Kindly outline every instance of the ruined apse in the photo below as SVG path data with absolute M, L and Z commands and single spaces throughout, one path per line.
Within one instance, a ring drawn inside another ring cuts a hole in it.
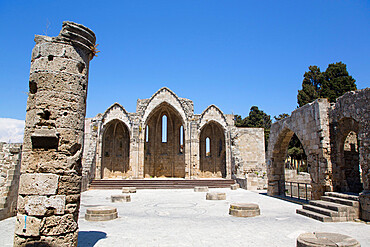
M 179 97 L 168 88 L 161 88 L 150 99 L 138 99 L 136 112 L 128 113 L 121 104 L 115 103 L 109 107 L 105 112 L 85 121 L 85 147 L 83 159 L 83 184 L 87 185 L 91 179 L 165 178 L 184 178 L 188 179 L 205 178 L 244 178 L 249 173 L 258 173 L 262 174 L 266 171 L 265 164 L 264 133 L 263 128 L 243 128 L 235 127 L 233 114 L 224 114 L 215 104 L 208 107 L 200 114 L 194 114 L 193 101 Z

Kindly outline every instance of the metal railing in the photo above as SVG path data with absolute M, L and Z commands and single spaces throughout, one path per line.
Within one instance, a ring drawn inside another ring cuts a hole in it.
M 303 183 L 295 182 L 285 181 L 285 189 L 284 194 L 285 196 L 289 196 L 292 198 L 296 198 L 304 200 L 311 200 L 311 193 L 312 189 L 310 184 L 308 183 Z

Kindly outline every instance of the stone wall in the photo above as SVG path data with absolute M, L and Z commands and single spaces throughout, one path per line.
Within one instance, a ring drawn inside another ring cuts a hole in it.
M 64 21 L 61 33 L 57 37 L 35 36 L 36 44 L 32 52 L 28 99 L 27 104 L 20 179 L 14 242 L 14 246 L 77 246 L 78 224 L 82 169 L 81 162 L 82 158 L 88 77 L 89 61 L 94 57 L 95 35 L 91 30 L 79 24 Z
M 369 165 L 370 156 L 370 88 L 347 93 L 337 99 L 336 104 L 333 105 L 330 110 L 331 141 L 332 153 L 331 160 L 333 164 L 333 185 L 335 190 L 345 192 L 353 190 L 363 190 L 360 197 L 362 219 L 370 221 L 370 163 Z M 345 142 L 348 138 L 351 132 L 356 133 L 358 142 L 357 151 L 354 143 L 352 152 L 345 149 Z M 359 179 L 359 166 L 361 167 L 362 173 L 361 179 L 362 181 L 362 189 Z
M 96 158 L 97 145 L 98 131 L 98 120 L 95 118 L 86 118 L 85 121 L 84 144 L 83 156 L 82 161 L 82 173 L 81 190 L 83 191 L 87 190 L 89 183 L 95 178 Z
M 307 156 L 307 160 L 311 177 L 312 194 L 312 198 L 319 199 L 325 190 L 331 190 L 331 162 L 329 158 L 330 150 L 329 124 L 328 117 L 328 113 L 330 105 L 326 99 L 319 99 L 292 112 L 291 116 L 277 122 L 273 123 L 271 127 L 268 148 L 267 160 L 268 186 L 268 194 L 273 195 L 282 195 L 285 190 L 285 164 L 284 166 L 289 142 L 295 132 L 301 142 Z
M 0 220 L 16 215 L 17 198 L 18 192 L 19 177 L 21 160 L 21 148 L 22 144 L 7 144 L 1 142 L 0 145 Z
M 86 174 L 90 174 L 87 182 L 94 177 L 98 179 L 105 178 L 104 171 L 104 137 L 110 124 L 114 121 L 119 121 L 128 128 L 130 145 L 129 146 L 129 170 L 121 178 L 180 177 L 191 179 L 215 177 L 233 178 L 238 177 L 245 179 L 245 174 L 258 172 L 262 175 L 266 170 L 265 159 L 264 136 L 263 129 L 247 128 L 237 128 L 234 124 L 234 116 L 230 114 L 224 114 L 216 105 L 210 105 L 200 114 L 194 114 L 194 106 L 191 100 L 179 97 L 167 88 L 161 88 L 149 99 L 138 99 L 136 112 L 128 113 L 120 104 L 115 103 L 102 114 L 98 114 L 93 120 L 86 120 L 86 125 L 92 125 L 86 128 L 85 137 L 85 147 L 83 165 Z M 161 143 L 161 123 L 163 115 L 168 116 L 168 143 Z M 211 140 L 211 149 L 212 155 L 208 157 L 202 151 L 205 147 L 205 140 L 208 136 Z M 183 129 L 183 146 L 180 145 L 180 129 L 181 125 Z M 148 130 L 148 143 L 146 136 Z M 97 130 L 92 133 L 93 128 Z
M 305 150 L 309 171 L 311 176 L 312 198 L 317 199 L 326 191 L 351 192 L 357 193 L 361 191 L 360 198 L 362 219 L 370 221 L 370 176 L 369 161 L 370 145 L 369 130 L 370 106 L 369 102 L 370 94 L 370 88 L 347 93 L 337 99 L 336 104 L 329 104 L 326 99 L 319 99 L 292 112 L 291 116 L 272 124 L 271 129 L 267 156 L 268 172 L 268 195 L 283 195 L 285 190 L 284 185 L 284 161 L 286 157 L 288 144 L 294 133 L 298 136 Z M 359 166 L 363 172 L 360 178 Z

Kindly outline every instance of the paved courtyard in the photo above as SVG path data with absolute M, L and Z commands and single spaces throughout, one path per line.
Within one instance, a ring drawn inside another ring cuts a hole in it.
M 340 233 L 351 236 L 358 240 L 363 247 L 370 246 L 370 225 L 358 222 L 324 223 L 296 214 L 295 210 L 302 207 L 296 204 L 284 201 L 255 192 L 239 189 L 234 191 L 229 189 L 210 189 L 210 191 L 227 192 L 227 199 L 223 201 L 211 201 L 205 200 L 205 192 L 194 192 L 188 188 L 180 190 L 138 190 L 136 194 L 131 194 L 131 202 L 125 203 L 110 203 L 110 196 L 122 192 L 118 190 L 91 190 L 83 193 L 81 199 L 81 206 L 79 224 L 79 246 L 83 247 L 102 246 L 114 247 L 119 246 L 251 246 L 262 246 L 266 247 L 275 246 L 283 247 L 288 246 L 295 246 L 297 236 L 301 233 L 315 231 Z M 84 219 L 86 208 L 104 205 L 117 207 L 119 218 L 111 221 L 101 222 L 89 222 Z M 231 216 L 227 213 L 231 202 L 248 202 L 260 204 L 261 215 L 253 218 L 240 218 Z M 0 246 L 12 246 L 15 217 L 0 221 Z

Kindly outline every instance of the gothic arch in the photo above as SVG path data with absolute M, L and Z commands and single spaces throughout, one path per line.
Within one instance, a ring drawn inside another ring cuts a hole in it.
M 106 124 L 102 134 L 102 146 L 101 169 L 101 178 L 126 178 L 128 173 L 130 169 L 129 161 L 130 153 L 130 136 L 128 127 L 125 123 L 117 119 L 113 119 Z
M 200 168 L 201 176 L 204 177 L 220 177 L 224 178 L 227 176 L 226 159 L 226 152 L 225 131 L 223 127 L 218 122 L 211 120 L 202 126 L 200 130 L 199 137 Z
M 144 109 L 142 113 L 142 122 L 145 123 L 149 120 L 148 119 L 154 110 L 163 103 L 166 103 L 172 106 L 178 113 L 183 121 L 187 120 L 187 115 L 185 110 L 178 96 L 169 89 L 165 87 L 163 87 L 154 94 L 149 100 Z
M 166 102 L 163 102 L 156 106 L 148 116 L 144 124 L 144 129 L 147 130 L 147 125 L 149 131 L 148 138 L 148 142 L 145 138 L 144 151 L 144 176 L 148 178 L 151 177 L 185 177 L 185 163 L 184 146 L 181 147 L 180 142 L 180 130 L 183 125 L 183 137 L 184 139 L 186 135 L 184 133 L 186 131 L 185 122 L 180 113 L 176 109 L 176 108 Z M 167 120 L 166 127 L 166 142 L 162 141 L 163 133 L 162 134 L 163 126 L 163 116 L 166 116 Z

